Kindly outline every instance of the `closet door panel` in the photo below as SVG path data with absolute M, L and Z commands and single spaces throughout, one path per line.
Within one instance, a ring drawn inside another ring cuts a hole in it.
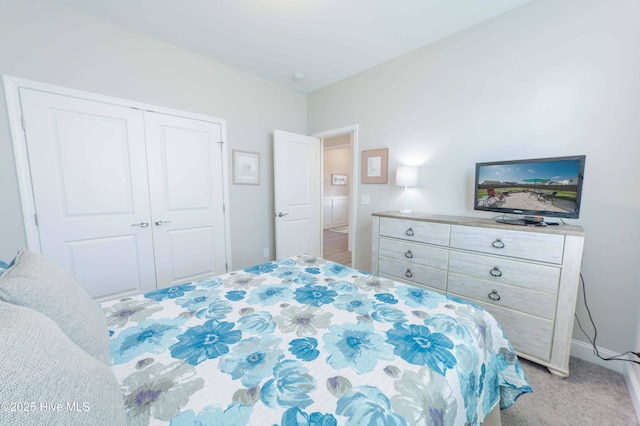
M 213 181 L 214 165 L 211 164 L 212 154 L 211 150 L 219 149 L 217 142 L 211 142 L 209 133 L 189 131 L 169 127 L 165 127 L 159 147 L 162 156 L 160 165 L 164 182 L 161 183 L 166 197 L 166 211 L 196 212 L 203 211 L 211 211 L 215 202 L 213 188 Z M 154 182 L 155 185 L 161 182 Z
M 66 255 L 70 262 L 72 274 L 90 295 L 97 297 L 111 296 L 136 290 L 144 291 L 148 289 L 132 289 L 131 284 L 136 278 L 141 276 L 140 265 L 137 261 L 140 249 L 136 235 L 121 235 L 119 236 L 108 236 L 67 242 L 67 251 Z M 149 282 L 149 290 L 155 289 L 155 282 Z M 85 266 L 91 264 L 91 269 Z
M 171 276 L 175 282 L 189 280 L 194 276 L 211 276 L 210 271 L 215 270 L 216 246 L 211 242 L 215 241 L 215 231 L 213 227 L 196 227 L 198 228 L 180 229 L 168 232 L 169 246 L 171 250 L 172 265 Z M 197 252 L 197 256 L 192 254 Z
M 149 180 L 158 289 L 187 281 L 191 281 L 226 272 L 226 239 L 224 223 L 222 160 L 221 140 L 222 130 L 219 124 L 156 113 L 145 112 Z
M 42 254 L 64 268 L 95 298 L 130 291 L 148 291 L 156 288 L 144 139 L 144 126 L 142 113 L 134 109 L 28 89 L 21 89 L 20 94 L 22 105 L 33 192 Z

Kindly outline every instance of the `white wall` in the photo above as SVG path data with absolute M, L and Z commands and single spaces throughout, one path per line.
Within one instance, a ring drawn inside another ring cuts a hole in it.
M 420 188 L 414 190 L 408 203 L 414 211 L 451 215 L 493 217 L 472 211 L 475 162 L 587 154 L 582 211 L 578 222 L 587 233 L 582 267 L 590 307 L 598 327 L 598 345 L 618 353 L 635 347 L 639 328 L 636 313 L 639 299 L 640 201 L 638 190 L 640 175 L 640 2 L 633 0 L 595 1 L 571 0 L 537 0 L 518 9 L 309 95 L 309 130 L 313 132 L 358 123 L 361 150 L 389 147 L 389 185 L 358 185 L 358 194 L 370 195 L 371 205 L 358 207 L 356 268 L 370 269 L 371 212 L 400 208 L 402 204 L 402 189 L 392 185 L 398 164 L 420 164 Z M 582 300 L 577 311 L 583 324 L 589 325 Z M 585 340 L 579 332 L 573 338 Z
M 307 100 L 305 95 L 298 94 L 277 84 L 157 41 L 50 2 L 34 0 L 0 0 L 0 73 L 22 78 L 120 98 L 227 119 L 228 156 L 230 166 L 232 148 L 261 153 L 261 186 L 230 184 L 232 263 L 235 269 L 263 262 L 263 247 L 274 251 L 272 156 L 272 132 L 275 128 L 294 132 L 307 133 Z M 0 101 L 0 179 L 2 190 L 0 201 L 0 259 L 11 259 L 15 252 L 26 245 L 18 193 L 17 181 L 5 103 Z M 5 97 L 0 87 L 0 99 Z
M 350 192 L 351 179 L 351 150 L 349 146 L 343 146 L 332 148 L 325 148 L 323 155 L 323 196 L 349 196 Z M 332 185 L 332 174 L 344 175 L 347 175 L 347 185 Z

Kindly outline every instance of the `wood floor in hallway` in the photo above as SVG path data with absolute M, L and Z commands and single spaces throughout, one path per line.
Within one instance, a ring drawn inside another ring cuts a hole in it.
M 346 233 L 335 232 L 328 229 L 323 229 L 323 258 L 335 262 L 348 266 L 351 266 L 351 253 L 348 249 L 348 234 Z

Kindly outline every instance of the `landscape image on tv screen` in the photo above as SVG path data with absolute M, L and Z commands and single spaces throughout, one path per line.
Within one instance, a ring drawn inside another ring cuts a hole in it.
M 509 162 L 482 163 L 477 164 L 476 177 L 476 202 L 475 209 L 495 211 L 546 215 L 564 217 L 578 217 L 584 158 L 565 158 L 563 159 L 528 160 Z

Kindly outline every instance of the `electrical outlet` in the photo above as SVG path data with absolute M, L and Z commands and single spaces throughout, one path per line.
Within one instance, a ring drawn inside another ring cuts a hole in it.
M 269 256 L 269 248 L 264 248 L 263 251 L 263 256 L 264 258 L 268 258 Z
M 369 195 L 361 195 L 361 205 L 369 205 L 370 203 L 370 199 Z

